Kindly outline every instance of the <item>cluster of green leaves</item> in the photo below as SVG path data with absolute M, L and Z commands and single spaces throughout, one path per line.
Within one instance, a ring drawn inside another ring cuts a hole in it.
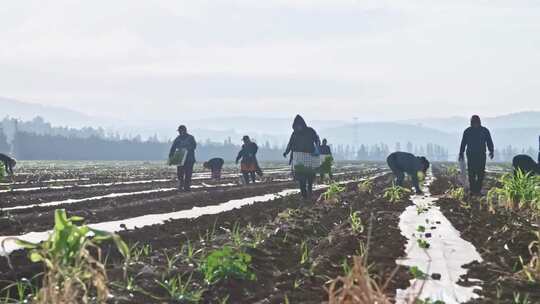
M 517 292 L 514 292 L 512 302 L 512 304 L 532 304 L 529 299 L 529 295 L 527 294 L 524 295 L 524 297 L 521 293 Z
M 37 284 L 33 283 L 33 279 L 29 280 L 25 278 L 16 281 L 2 289 L 2 293 L 6 294 L 0 299 L 0 303 L 30 303 L 37 294 L 38 290 Z M 14 298 L 9 292 L 14 289 L 16 292 Z
M 338 183 L 334 182 L 333 183 L 329 185 L 327 190 L 323 193 L 323 198 L 326 202 L 327 201 L 334 199 L 337 199 L 340 193 L 344 192 L 347 189 L 344 187 L 339 185 Z
M 416 230 L 421 233 L 425 232 L 426 231 L 426 227 L 422 225 L 418 225 Z
M 514 174 L 510 173 L 504 174 L 500 179 L 501 187 L 493 187 L 488 193 L 486 200 L 492 209 L 501 206 L 509 210 L 517 208 L 527 208 L 536 213 L 540 212 L 540 176 L 536 176 L 529 173 L 525 173 L 518 169 Z
M 427 274 L 425 273 L 416 266 L 414 266 L 409 269 L 409 273 L 413 276 L 414 279 L 424 280 L 428 278 Z
M 430 247 L 429 241 L 428 243 L 426 240 L 422 239 L 417 239 L 417 244 L 418 244 L 420 248 L 427 249 Z
M 4 178 L 6 174 L 5 169 L 5 167 L 4 166 L 0 164 L 0 180 Z
M 520 255 L 519 259 L 522 265 L 522 269 L 520 273 L 523 277 L 527 279 L 528 282 L 533 283 L 540 283 L 540 231 L 536 231 L 532 233 L 536 236 L 536 239 L 530 243 L 528 247 L 529 253 L 531 256 L 530 262 L 526 263 L 524 262 L 522 257 Z
M 370 179 L 366 179 L 366 180 L 358 184 L 358 190 L 361 192 L 370 194 L 373 190 L 373 181 Z
M 201 288 L 193 288 L 191 285 L 192 273 L 185 281 L 181 275 L 180 275 L 161 281 L 157 281 L 157 284 L 166 290 L 170 298 L 176 301 L 180 301 L 192 303 L 199 303 L 205 290 Z
M 205 280 L 208 284 L 215 284 L 215 283 L 225 279 L 233 278 L 249 280 L 255 280 L 255 275 L 250 268 L 252 257 L 246 253 L 237 248 L 233 248 L 228 246 L 225 246 L 220 249 L 211 252 L 203 261 L 200 267 L 201 272 L 204 274 Z
M 354 213 L 351 209 L 349 216 L 350 223 L 351 225 L 351 229 L 352 229 L 354 233 L 362 233 L 364 230 L 364 226 L 362 222 L 362 220 L 360 216 L 360 211 L 354 211 Z
M 37 244 L 21 240 L 16 241 L 19 246 L 29 250 L 29 257 L 32 262 L 42 262 L 46 267 L 42 287 L 38 295 L 37 303 L 58 303 L 69 302 L 80 298 L 87 299 L 89 290 L 95 290 L 99 300 L 107 299 L 108 295 L 106 270 L 100 260 L 101 256 L 98 245 L 107 240 L 113 240 L 121 254 L 129 260 L 130 250 L 118 235 L 93 229 L 85 225 L 76 225 L 84 219 L 80 217 L 68 217 L 64 209 L 57 209 L 55 213 L 55 223 L 53 231 L 47 240 Z M 92 247 L 98 252 L 97 259 L 88 251 Z
M 448 192 L 451 198 L 452 198 L 459 201 L 463 201 L 465 198 L 465 191 L 463 187 L 452 187 Z
M 457 166 L 453 165 L 446 167 L 446 175 L 450 177 L 457 177 L 460 173 L 459 168 Z
M 180 165 L 182 162 L 186 153 L 186 151 L 185 149 L 181 149 L 175 151 L 172 156 L 169 157 L 168 161 L 168 165 Z
M 389 202 L 394 203 L 400 202 L 405 196 L 411 192 L 410 190 L 403 187 L 399 186 L 394 183 L 393 183 L 391 187 L 384 189 L 383 198 L 387 199 Z
M 321 174 L 331 174 L 332 167 L 334 160 L 332 156 L 326 156 L 318 169 L 318 172 Z

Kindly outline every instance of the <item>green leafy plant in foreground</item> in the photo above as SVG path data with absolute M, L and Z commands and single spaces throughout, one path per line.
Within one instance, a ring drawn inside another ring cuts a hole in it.
M 528 249 L 531 256 L 530 262 L 525 263 L 520 255 L 519 259 L 522 266 L 522 270 L 518 273 L 524 278 L 531 283 L 535 283 L 540 282 L 540 231 L 534 232 L 536 239 L 529 244 Z
M 540 213 L 540 176 L 531 175 L 530 173 L 525 173 L 518 169 L 514 174 L 510 173 L 505 173 L 500 179 L 500 183 L 503 185 L 499 188 L 492 188 L 488 193 L 486 201 L 492 211 L 494 211 L 496 207 L 501 206 L 508 210 L 512 210 L 516 208 L 527 208 L 536 213 Z
M 349 217 L 351 225 L 351 229 L 352 229 L 354 233 L 362 233 L 364 230 L 364 226 L 362 222 L 362 220 L 360 216 L 360 212 L 358 211 L 354 211 L 354 212 L 351 210 Z
M 446 167 L 446 175 L 448 175 L 450 177 L 457 177 L 460 173 L 459 168 L 457 166 L 453 165 Z
M 418 225 L 416 230 L 418 230 L 416 231 L 422 233 L 426 231 L 426 227 L 422 225 Z
M 248 254 L 236 248 L 232 248 L 228 246 L 225 246 L 220 249 L 213 251 L 205 258 L 200 267 L 201 272 L 204 274 L 205 280 L 208 284 L 213 284 L 221 280 L 225 280 L 231 278 L 254 280 L 256 279 L 255 274 L 251 271 L 250 266 L 252 257 Z
M 156 281 L 156 283 L 166 290 L 168 294 L 173 300 L 178 301 L 197 303 L 201 300 L 204 289 L 200 288 L 193 288 L 191 285 L 192 274 L 190 274 L 188 278 L 184 281 L 181 275 L 162 281 Z
M 67 217 L 65 209 L 57 209 L 55 213 L 55 222 L 54 229 L 47 240 L 38 244 L 20 240 L 15 240 L 18 245 L 29 250 L 29 257 L 32 262 L 42 262 L 45 268 L 42 286 L 37 295 L 36 303 L 88 303 L 89 293 L 95 294 L 97 302 L 104 303 L 110 294 L 107 285 L 108 281 L 105 268 L 101 261 L 101 251 L 98 245 L 107 240 L 113 240 L 121 254 L 128 260 L 131 251 L 118 235 L 93 229 L 85 225 L 77 226 L 76 222 L 82 221 L 82 217 Z M 97 257 L 91 254 L 90 250 L 97 252 Z
M 418 239 L 417 241 L 417 245 L 418 244 L 420 248 L 427 249 L 430 247 L 429 241 L 428 243 L 426 240 L 422 239 Z
M 329 156 L 326 156 L 320 166 L 317 171 L 321 174 L 324 175 L 329 175 L 331 174 L 332 166 L 334 161 L 333 157 Z
M 459 201 L 463 201 L 465 197 L 465 191 L 463 187 L 459 187 L 455 188 L 451 188 L 448 192 L 451 198 L 452 198 Z
M 372 193 L 373 189 L 373 181 L 370 179 L 366 179 L 366 180 L 362 182 L 357 185 L 358 189 L 358 191 L 369 194 Z
M 336 201 L 340 193 L 344 192 L 346 188 L 342 186 L 341 187 L 338 183 L 334 182 L 328 186 L 328 189 L 324 192 L 322 196 L 325 201 Z
M 396 203 L 402 200 L 405 196 L 411 192 L 410 190 L 403 187 L 399 186 L 394 183 L 393 183 L 391 187 L 384 189 L 383 198 L 387 199 L 388 201 L 392 203 Z
M 300 264 L 304 265 L 310 261 L 310 254 L 309 247 L 306 241 L 302 241 L 300 248 L 301 249 L 301 253 Z
M 413 276 L 414 279 L 419 279 L 424 280 L 428 278 L 427 274 L 425 273 L 416 266 L 414 266 L 409 269 L 409 273 Z

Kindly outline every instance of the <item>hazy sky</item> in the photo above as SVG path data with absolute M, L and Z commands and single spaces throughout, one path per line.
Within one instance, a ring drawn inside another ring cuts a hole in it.
M 122 118 L 157 120 L 173 118 L 248 114 L 253 115 L 282 116 L 301 111 L 313 118 L 335 118 L 348 119 L 354 116 L 370 120 L 435 116 L 468 115 L 474 112 L 489 115 L 526 110 L 540 110 L 540 1 L 410 0 L 262 0 L 196 0 L 176 1 L 96 0 L 88 1 L 58 0 L 52 1 L 27 0 L 23 1 L 3 1 L 0 7 L 0 95 L 30 102 L 67 107 L 95 115 Z

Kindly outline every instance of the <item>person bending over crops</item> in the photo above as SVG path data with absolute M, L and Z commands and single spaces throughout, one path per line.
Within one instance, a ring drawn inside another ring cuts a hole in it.
M 5 168 L 5 172 L 12 176 L 13 176 L 13 169 L 16 165 L 16 160 L 13 158 L 5 154 L 1 153 L 0 154 L 0 160 L 3 164 Z
M 519 170 L 526 174 L 528 173 L 533 175 L 538 174 L 540 174 L 540 164 L 537 164 L 531 156 L 523 154 L 519 154 L 521 155 L 516 155 L 513 159 L 512 164 L 514 169 L 514 173 L 515 173 Z
M 223 158 L 213 158 L 203 163 L 203 167 L 207 169 L 210 169 L 212 173 L 212 178 L 215 180 L 219 180 L 221 177 L 221 173 L 224 162 Z
M 417 194 L 423 194 L 419 186 L 418 173 L 423 172 L 424 176 L 430 165 L 429 161 L 424 157 L 417 157 L 411 153 L 403 152 L 392 152 L 387 158 L 387 163 L 396 178 L 395 183 L 399 186 L 403 186 L 403 182 L 405 177 L 405 173 L 411 177 L 413 185 L 415 189 Z
M 322 145 L 320 147 L 320 152 L 321 158 L 323 162 L 327 159 L 325 158 L 332 158 L 332 154 L 330 146 L 327 144 L 327 140 L 325 137 L 322 141 Z M 333 179 L 332 173 L 330 167 L 330 170 L 326 172 L 321 172 L 321 181 L 324 180 L 325 174 L 328 174 L 329 178 L 332 179 Z
M 480 116 L 474 115 L 471 118 L 471 125 L 464 131 L 461 143 L 459 155 L 459 160 L 463 161 L 465 152 L 467 156 L 467 168 L 469 179 L 470 189 L 471 195 L 480 195 L 485 174 L 486 158 L 486 145 L 489 152 L 489 156 L 492 160 L 494 156 L 494 145 L 489 130 L 481 125 Z
M 171 164 L 177 165 L 178 187 L 179 191 L 190 191 L 192 174 L 193 172 L 193 167 L 195 163 L 195 150 L 197 145 L 194 137 L 187 133 L 187 128 L 182 124 L 178 129 L 179 134 L 174 141 L 169 153 L 169 159 L 175 159 Z
M 310 127 L 308 127 L 304 119 L 299 115 L 297 115 L 294 120 L 292 127 L 293 131 L 286 149 L 283 155 L 285 159 L 290 152 L 291 156 L 290 162 L 294 178 L 298 181 L 301 193 L 303 198 L 307 199 L 311 198 L 312 194 L 313 183 L 316 172 L 320 165 L 319 149 L 320 145 L 319 137 L 314 129 Z
M 256 173 L 258 169 L 258 164 L 256 156 L 258 149 L 258 145 L 250 140 L 249 136 L 245 135 L 242 139 L 243 143 L 242 147 L 237 156 L 236 161 L 237 165 L 241 159 L 241 171 L 244 180 L 246 184 L 249 184 L 251 179 L 251 182 L 255 183 Z

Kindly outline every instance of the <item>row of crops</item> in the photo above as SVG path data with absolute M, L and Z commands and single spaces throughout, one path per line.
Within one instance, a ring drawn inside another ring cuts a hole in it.
M 17 197 L 24 195 L 28 205 L 44 199 L 41 206 L 12 210 L 2 218 L 10 217 L 14 227 L 8 235 L 26 235 L 54 228 L 44 242 L 17 241 L 17 245 L 26 249 L 13 252 L 0 260 L 2 287 L 0 303 L 34 302 L 39 303 L 395 303 L 540 303 L 539 221 L 540 199 L 539 179 L 530 175 L 490 173 L 487 184 L 488 194 L 482 198 L 467 196 L 455 167 L 450 164 L 437 164 L 426 183 L 434 197 L 412 196 L 408 188 L 394 186 L 390 175 L 383 164 L 351 164 L 338 166 L 338 181 L 318 185 L 314 200 L 303 200 L 293 190 L 296 185 L 286 177 L 286 170 L 277 169 L 273 179 L 247 187 L 236 185 L 233 181 L 230 186 L 202 187 L 191 193 L 136 194 L 132 196 L 101 198 L 94 202 L 84 201 L 69 204 L 45 205 L 72 188 L 0 194 L 12 208 L 19 204 Z M 458 261 L 455 256 L 437 257 L 451 241 L 446 231 L 455 227 L 458 239 L 463 238 L 479 256 L 457 267 L 459 272 L 444 272 L 430 266 Z M 171 214 L 196 210 L 198 216 L 164 219 L 151 225 L 128 224 L 130 219 L 145 214 Z M 112 220 L 120 226 L 105 231 L 95 228 L 105 220 Z M 408 228 L 403 226 L 407 214 L 421 221 Z M 447 295 L 449 290 L 471 290 L 471 296 Z M 159 182 L 143 186 L 154 190 L 168 187 L 167 182 Z M 430 257 L 425 264 L 415 262 L 413 252 Z M 208 212 L 232 201 L 239 204 L 234 208 L 225 208 Z M 71 195 L 89 195 L 80 187 L 75 187 Z M 154 179 L 167 174 L 158 170 L 146 178 Z

